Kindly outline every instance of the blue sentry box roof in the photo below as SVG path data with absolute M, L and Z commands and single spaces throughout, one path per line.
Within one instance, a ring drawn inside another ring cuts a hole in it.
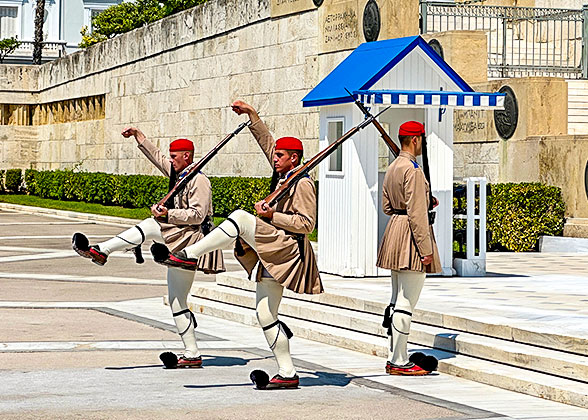
M 350 92 L 368 89 L 372 86 L 405 57 L 411 51 L 415 48 L 421 48 L 465 93 L 474 91 L 427 43 L 421 36 L 413 36 L 366 43 L 360 45 L 312 90 L 302 99 L 304 107 L 331 105 L 353 102 L 353 98 L 345 91 L 346 87 Z

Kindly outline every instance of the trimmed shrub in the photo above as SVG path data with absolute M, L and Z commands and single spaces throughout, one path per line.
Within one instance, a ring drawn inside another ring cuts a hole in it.
M 22 182 L 22 173 L 21 169 L 7 169 L 5 177 L 5 188 L 10 192 L 15 193 L 19 192 Z
M 505 183 L 501 184 L 488 184 L 487 197 L 487 212 L 488 250 L 529 251 L 536 249 L 539 237 L 543 235 L 561 235 L 563 231 L 565 206 L 560 188 L 536 183 Z M 461 256 L 462 247 L 465 247 L 465 235 L 466 221 L 462 219 L 454 219 L 453 223 L 454 241 L 454 251 Z M 454 214 L 466 214 L 467 205 L 462 185 L 454 185 Z M 478 200 L 476 200 L 476 215 L 478 212 Z
M 69 170 L 41 171 L 26 170 L 25 175 L 26 192 L 31 195 L 58 200 L 79 201 L 109 205 L 117 205 L 130 208 L 150 207 L 164 197 L 168 190 L 168 178 L 161 176 L 137 175 L 116 175 L 104 173 L 76 172 Z M 242 209 L 254 213 L 254 203 L 262 199 L 269 194 L 270 178 L 255 178 L 211 177 L 213 207 L 216 216 L 227 217 L 233 210 Z
M 214 212 L 216 216 L 226 217 L 232 212 L 237 209 L 242 209 L 255 215 L 254 204 L 269 195 L 270 178 L 223 177 L 211 177 L 212 197 Z
M 487 217 L 488 227 L 492 232 L 492 244 L 499 244 L 512 251 L 529 251 L 535 249 L 540 235 L 561 235 L 563 231 L 565 206 L 561 193 L 561 188 L 543 185 L 539 183 L 507 183 L 492 185 L 487 207 Z
M 35 180 L 38 173 L 38 171 L 33 169 L 27 169 L 26 171 L 25 169 L 24 182 L 24 187 L 27 194 L 32 195 L 36 195 L 35 190 L 36 192 L 36 185 Z

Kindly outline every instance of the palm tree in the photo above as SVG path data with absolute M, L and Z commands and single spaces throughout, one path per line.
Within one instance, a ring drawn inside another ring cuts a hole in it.
M 33 56 L 33 64 L 41 64 L 42 53 L 43 31 L 44 18 L 45 8 L 45 0 L 37 0 L 35 19 L 34 23 L 35 27 L 34 39 Z

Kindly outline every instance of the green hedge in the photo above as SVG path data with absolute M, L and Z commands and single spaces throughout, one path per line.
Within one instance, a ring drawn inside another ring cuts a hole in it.
M 487 229 L 489 233 L 488 250 L 529 251 L 536 249 L 539 237 L 543 235 L 561 235 L 563 231 L 565 206 L 559 187 L 548 186 L 538 183 L 505 183 L 501 184 L 490 184 L 487 193 Z M 454 193 L 454 214 L 466 214 L 466 199 Z M 454 219 L 454 239 L 458 231 L 464 232 L 466 225 L 465 220 Z M 478 201 L 476 201 L 476 213 L 478 213 Z M 461 239 L 465 240 L 465 236 Z
M 527 251 L 535 249 L 540 235 L 546 235 L 558 236 L 562 234 L 564 223 L 565 204 L 562 197 L 560 188 L 536 183 L 508 183 L 491 185 L 491 195 L 488 200 L 487 211 L 487 224 L 492 233 L 492 244 L 499 244 L 512 251 Z
M 5 182 L 4 184 L 6 189 L 10 192 L 15 193 L 19 192 L 22 182 L 22 173 L 21 169 L 7 169 L 5 176 Z
M 4 193 L 5 192 L 4 181 L 5 174 L 5 170 L 0 170 L 0 193 Z
M 166 193 L 168 189 L 168 179 L 162 176 L 134 175 L 117 175 L 104 173 L 76 172 L 69 170 L 41 171 L 32 170 L 25 170 L 26 193 L 44 198 L 121 206 L 131 208 L 149 207 L 161 199 Z M 270 178 L 220 177 L 210 177 L 215 215 L 221 217 L 226 217 L 233 211 L 237 209 L 243 209 L 250 212 L 254 212 L 253 204 L 269 194 Z
M 123 206 L 129 208 L 149 207 L 164 196 L 168 188 L 168 179 L 162 176 L 132 175 L 116 175 L 104 173 L 76 172 L 69 170 L 44 171 L 26 170 L 24 176 L 24 185 L 21 185 L 22 173 L 18 168 L 0 172 L 0 192 L 3 188 L 11 192 L 25 191 L 31 195 L 52 199 Z M 540 235 L 561 235 L 563 230 L 565 205 L 562 198 L 560 188 L 533 183 L 491 184 L 488 191 L 487 214 L 487 228 L 490 233 L 489 248 L 516 251 L 528 251 L 534 249 Z M 210 177 L 212 188 L 212 196 L 215 216 L 226 217 L 234 210 L 241 209 L 254 213 L 254 203 L 264 198 L 269 192 L 270 178 L 220 177 Z M 465 214 L 465 199 L 454 198 L 454 212 Z M 454 229 L 463 229 L 466 221 L 454 220 Z

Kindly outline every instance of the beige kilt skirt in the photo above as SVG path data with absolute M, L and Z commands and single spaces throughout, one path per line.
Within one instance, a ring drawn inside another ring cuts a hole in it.
M 177 252 L 201 240 L 204 236 L 199 226 L 179 226 L 171 224 L 159 223 L 161 228 L 161 233 L 164 240 L 171 252 Z M 201 256 L 198 260 L 198 270 L 208 274 L 214 274 L 226 271 L 222 254 L 222 250 L 216 250 Z
M 299 245 L 295 236 L 256 217 L 255 242 L 257 253 L 243 241 L 239 239 L 242 246 L 245 251 L 245 255 L 234 254 L 250 276 L 258 261 L 262 264 L 273 278 L 284 287 L 297 293 L 304 294 L 321 294 L 324 290 L 319 274 L 313 249 L 306 235 L 304 236 L 301 256 Z M 260 280 L 262 270 L 258 270 L 256 281 Z
M 398 271 L 403 270 L 417 271 L 429 273 L 439 273 L 442 269 L 432 227 L 430 227 L 430 233 L 432 242 L 433 254 L 433 261 L 430 265 L 424 266 L 421 261 L 421 256 L 418 251 L 410 226 L 407 215 L 398 215 L 396 214 L 391 216 L 383 236 L 378 253 L 377 263 L 377 267 Z

